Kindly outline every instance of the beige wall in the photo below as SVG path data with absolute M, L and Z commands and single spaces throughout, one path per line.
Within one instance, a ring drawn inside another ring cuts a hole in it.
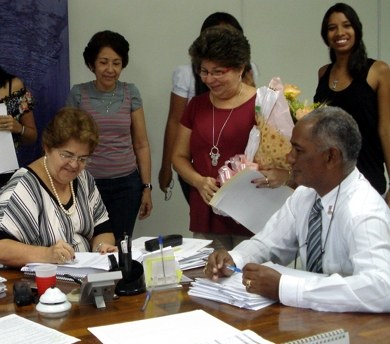
M 328 52 L 320 36 L 320 24 L 325 11 L 337 1 L 318 0 L 124 0 L 69 0 L 69 21 L 71 84 L 92 80 L 93 76 L 84 65 L 82 55 L 85 46 L 92 35 L 97 31 L 108 29 L 119 32 L 125 36 L 130 43 L 130 63 L 122 73 L 121 80 L 135 83 L 140 90 L 143 100 L 152 152 L 153 169 L 152 174 L 154 210 L 151 218 L 136 223 L 135 236 L 171 233 L 180 233 L 188 236 L 188 208 L 177 181 L 170 202 L 164 202 L 163 193 L 159 190 L 157 178 L 161 160 L 164 129 L 168 111 L 172 72 L 177 65 L 190 62 L 187 55 L 188 47 L 197 36 L 203 21 L 209 14 L 218 11 L 225 11 L 235 15 L 242 25 L 252 47 L 252 59 L 258 66 L 260 70 L 259 86 L 267 84 L 272 76 L 280 76 L 284 82 L 297 84 L 302 89 L 302 99 L 312 99 L 316 85 L 318 68 L 328 62 Z M 364 28 L 364 38 L 370 57 L 380 58 L 390 63 L 390 36 L 388 28 L 390 21 L 390 0 L 354 0 L 345 2 L 351 4 L 359 14 Z

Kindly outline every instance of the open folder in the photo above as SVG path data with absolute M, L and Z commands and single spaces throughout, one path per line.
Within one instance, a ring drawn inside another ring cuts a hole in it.
M 255 234 L 261 230 L 269 219 L 284 203 L 289 196 L 293 193 L 293 189 L 287 186 L 282 186 L 278 188 L 257 188 L 251 181 L 265 176 L 258 171 L 247 168 L 236 174 L 226 182 L 222 186 L 215 194 L 209 204 L 215 209 L 217 213 L 232 217 L 236 221 L 247 228 Z
M 97 252 L 75 252 L 75 259 L 73 263 L 65 264 L 57 264 L 57 279 L 72 281 L 72 279 L 65 276 L 67 274 L 72 276 L 77 279 L 83 279 L 86 275 L 94 273 L 105 272 L 109 271 L 111 269 L 111 265 L 107 254 L 103 255 Z M 30 263 L 20 269 L 23 273 L 27 275 L 35 275 L 35 267 L 42 264 L 40 263 Z M 115 251 L 114 256 L 118 262 L 118 255 Z

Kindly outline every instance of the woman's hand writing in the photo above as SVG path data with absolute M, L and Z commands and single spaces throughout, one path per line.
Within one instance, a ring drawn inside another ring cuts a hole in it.
M 60 264 L 64 264 L 71 261 L 75 258 L 75 253 L 73 249 L 69 244 L 62 240 L 60 240 L 54 245 L 48 248 L 49 255 L 48 258 L 48 262 L 51 263 Z

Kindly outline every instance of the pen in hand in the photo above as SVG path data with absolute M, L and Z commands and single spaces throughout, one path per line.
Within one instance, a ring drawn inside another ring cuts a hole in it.
M 242 273 L 242 270 L 241 269 L 236 267 L 237 266 L 229 265 L 225 265 L 226 268 L 234 272 L 238 273 Z

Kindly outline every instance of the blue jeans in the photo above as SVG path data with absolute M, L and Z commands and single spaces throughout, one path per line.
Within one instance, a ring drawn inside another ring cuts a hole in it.
M 96 179 L 96 184 L 108 212 L 110 220 L 112 231 L 115 237 L 115 241 L 123 239 L 125 233 L 131 237 L 132 235 L 139 210 L 143 191 L 142 186 L 142 182 L 138 170 L 126 176 L 112 179 Z

